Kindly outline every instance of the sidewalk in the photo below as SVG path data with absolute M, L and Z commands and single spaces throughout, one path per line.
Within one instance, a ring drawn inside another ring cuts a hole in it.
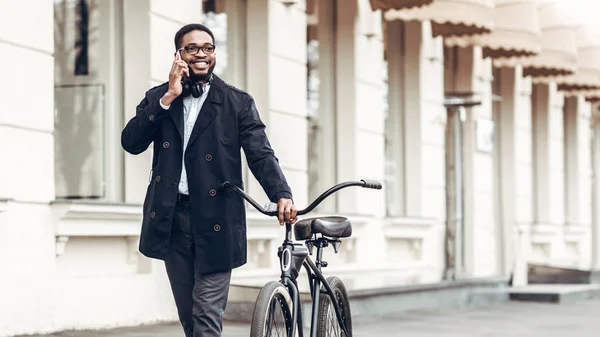
M 410 312 L 393 316 L 372 318 L 356 318 L 353 323 L 354 337 L 394 337 L 399 336 L 422 337 L 434 337 L 438 336 L 453 337 L 560 337 L 568 336 L 579 337 L 600 337 L 600 299 L 570 304 L 543 304 L 514 302 L 478 308 Z M 166 324 L 164 325 L 118 329 L 99 332 L 68 332 L 51 335 L 47 337 L 184 337 L 178 324 Z M 249 337 L 249 326 L 226 322 L 223 337 Z

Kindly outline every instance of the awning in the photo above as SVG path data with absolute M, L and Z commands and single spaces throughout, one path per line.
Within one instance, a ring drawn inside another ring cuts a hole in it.
M 496 60 L 495 64 L 499 65 L 519 63 L 523 66 L 523 76 L 540 77 L 550 79 L 556 76 L 565 76 L 573 74 L 577 68 L 577 48 L 576 27 L 567 16 L 560 13 L 555 2 L 540 2 L 538 9 L 538 14 L 542 36 L 542 51 L 538 56 L 507 60 Z
M 600 102 L 600 90 L 593 90 L 595 91 L 590 91 L 584 94 L 585 100 L 588 102 L 593 102 L 591 103 Z
M 600 44 L 593 31 L 586 27 L 581 26 L 577 31 L 578 55 L 577 69 L 575 74 L 561 78 L 557 78 L 558 90 L 563 91 L 572 91 L 576 92 L 584 90 L 600 89 Z
M 466 37 L 450 37 L 445 39 L 445 44 L 451 46 L 481 46 L 483 50 L 483 57 L 500 58 L 507 58 L 539 55 L 542 49 L 541 33 L 538 16 L 537 5 L 537 0 L 494 0 L 495 7 L 493 13 L 494 28 L 490 34 L 477 35 Z
M 476 34 L 489 34 L 493 28 L 493 13 L 494 4 L 493 0 L 435 0 L 431 5 L 416 8 L 385 11 L 384 18 L 389 21 L 395 20 L 410 21 L 431 21 L 432 27 L 432 32 L 434 37 L 441 36 L 447 37 L 452 36 L 468 36 Z
M 373 11 L 379 10 L 380 9 L 384 11 L 391 9 L 402 9 L 409 8 L 418 7 L 431 4 L 435 0 L 370 0 L 371 7 Z

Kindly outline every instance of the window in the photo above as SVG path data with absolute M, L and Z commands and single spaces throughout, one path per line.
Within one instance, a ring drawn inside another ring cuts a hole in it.
M 228 16 L 224 7 L 225 0 L 203 0 L 203 13 L 202 24 L 208 27 L 213 33 L 215 37 L 217 47 L 216 51 L 218 54 L 218 61 L 215 66 L 214 73 L 226 79 L 228 60 Z
M 337 182 L 337 159 L 336 102 L 338 98 L 336 92 L 336 28 L 335 30 L 337 5 L 336 1 L 307 1 L 306 11 L 307 15 L 307 139 L 308 198 L 312 200 Z M 317 210 L 321 212 L 334 212 L 337 207 L 337 198 L 330 198 L 319 205 Z
M 207 0 L 203 0 L 202 4 L 203 12 L 202 24 L 208 27 L 213 33 L 215 37 L 216 51 L 218 60 L 213 72 L 230 84 L 241 89 L 246 89 L 246 0 Z M 249 171 L 245 158 L 243 162 L 242 177 L 247 187 L 249 184 L 249 179 L 253 179 Z
M 317 25 L 309 25 L 307 33 L 307 114 L 307 131 L 308 135 L 307 139 L 308 169 L 308 187 L 309 199 L 312 200 L 318 196 L 322 191 L 319 182 L 319 133 L 320 129 L 318 117 L 320 104 L 319 97 L 320 84 L 319 77 L 319 42 L 317 38 Z
M 120 21 L 117 16 L 120 11 L 120 2 L 116 0 L 103 1 L 99 0 L 54 0 L 55 67 L 55 179 L 57 199 L 106 199 L 118 202 L 122 197 L 122 156 L 118 137 L 123 114 L 119 98 L 122 92 L 120 66 L 120 45 L 116 39 L 121 28 Z

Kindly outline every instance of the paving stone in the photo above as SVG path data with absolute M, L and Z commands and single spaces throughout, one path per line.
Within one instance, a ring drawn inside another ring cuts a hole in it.
M 561 337 L 568 335 L 579 337 L 600 337 L 600 321 L 597 317 L 600 312 L 600 300 L 592 299 L 573 303 L 562 304 L 519 302 L 509 302 L 486 306 L 465 308 L 411 311 L 392 315 L 355 318 L 353 323 L 354 337 L 395 337 L 399 336 L 422 337 L 434 337 L 438 336 L 455 337 Z M 183 337 L 182 331 L 178 324 L 173 323 L 152 326 L 125 328 L 103 331 L 67 332 L 37 337 Z M 226 322 L 223 337 L 249 337 L 249 325 Z

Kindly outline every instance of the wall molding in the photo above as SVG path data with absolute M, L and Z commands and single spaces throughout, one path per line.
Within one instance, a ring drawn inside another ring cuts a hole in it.
M 51 203 L 51 208 L 54 216 L 55 232 L 55 251 L 56 257 L 62 256 L 71 237 L 121 237 L 127 241 L 129 263 L 135 264 L 139 263 L 139 272 L 149 272 L 149 262 L 139 259 L 140 255 L 138 248 L 140 231 L 142 219 L 142 207 L 138 205 L 69 201 L 56 201 Z
M 426 236 L 429 230 L 435 227 L 443 227 L 446 221 L 442 221 L 432 218 L 404 217 L 398 217 L 396 218 L 387 218 L 383 220 L 384 232 L 386 238 L 395 238 L 402 239 L 400 238 L 424 239 Z
M 556 236 L 562 234 L 564 224 L 561 223 L 535 222 L 533 222 L 529 230 L 530 234 L 531 244 L 551 244 L 555 241 Z M 519 227 L 521 233 L 527 231 L 526 225 L 522 224 Z
M 114 204 L 67 202 L 54 202 L 50 204 L 56 221 L 55 234 L 58 236 L 139 236 L 142 219 L 142 207 L 138 205 Z

